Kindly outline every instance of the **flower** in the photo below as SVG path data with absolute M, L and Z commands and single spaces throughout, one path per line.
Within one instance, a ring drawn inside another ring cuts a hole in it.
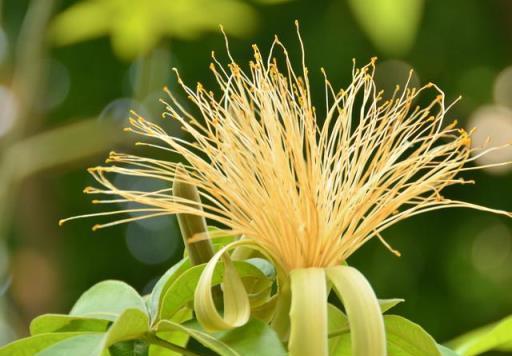
M 128 130 L 162 143 L 138 143 L 181 155 L 187 162 L 181 170 L 176 162 L 112 152 L 107 161 L 113 165 L 93 168 L 89 171 L 101 187 L 85 189 L 86 193 L 120 197 L 113 200 L 95 200 L 99 203 L 136 202 L 146 207 L 135 210 L 145 214 L 94 226 L 98 228 L 143 218 L 171 214 L 194 214 L 216 221 L 264 249 L 280 267 L 287 271 L 310 267 L 327 267 L 340 264 L 369 239 L 376 237 L 396 254 L 379 233 L 396 222 L 423 212 L 452 207 L 467 207 L 511 216 L 510 213 L 444 197 L 441 192 L 447 186 L 472 182 L 457 176 L 459 172 L 479 167 L 463 168 L 466 164 L 492 149 L 471 148 L 471 133 L 457 127 L 457 121 L 445 125 L 445 115 L 451 105 L 446 106 L 444 93 L 435 85 L 430 83 L 421 88 L 397 88 L 390 99 L 384 101 L 373 80 L 376 59 L 358 70 L 354 64 L 352 84 L 337 93 L 325 76 L 325 114 L 318 114 L 313 105 L 302 43 L 302 67 L 300 75 L 294 70 L 286 49 L 276 36 L 267 59 L 263 58 L 257 46 L 253 46 L 254 59 L 244 71 L 229 54 L 230 63 L 224 67 L 213 54 L 211 69 L 220 88 L 220 97 L 198 84 L 195 90 L 185 85 L 178 74 L 179 82 L 200 115 L 189 113 L 176 99 L 170 90 L 164 89 L 169 96 L 163 116 L 178 121 L 192 138 L 192 142 L 169 135 L 158 126 L 133 112 Z M 111 173 L 158 179 L 169 183 L 169 189 L 146 192 L 120 189 L 111 180 Z M 201 194 L 202 204 L 173 195 L 171 185 L 176 180 L 197 186 Z M 427 90 L 437 95 L 430 104 L 420 107 L 415 100 Z M 285 62 L 280 66 L 273 53 L 280 49 Z M 95 216 L 131 212 L 122 210 L 86 215 Z

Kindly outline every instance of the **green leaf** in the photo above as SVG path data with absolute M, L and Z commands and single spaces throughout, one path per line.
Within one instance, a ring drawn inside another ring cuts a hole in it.
M 263 258 L 259 258 L 255 257 L 257 258 L 251 258 L 244 261 L 253 265 L 259 269 L 267 278 L 275 278 L 276 274 L 276 271 L 273 265 L 267 260 Z
M 153 289 L 150 297 L 149 310 L 151 317 L 151 321 L 153 322 L 157 319 L 165 294 L 170 287 L 178 277 L 191 267 L 190 261 L 186 257 L 177 263 L 168 270 L 158 281 L 155 285 Z
M 192 328 L 181 325 L 177 323 L 172 322 L 168 320 L 161 320 L 156 327 L 156 331 L 160 332 L 165 331 L 180 331 L 185 333 L 200 343 L 204 346 L 218 353 L 223 356 L 242 356 L 233 349 L 221 341 L 217 340 L 216 338 L 209 334 L 205 332 Z
M 100 349 L 104 335 L 102 334 L 84 334 L 61 341 L 44 350 L 37 355 L 40 356 L 67 356 L 71 355 L 76 356 L 88 356 L 101 355 Z
M 208 231 L 211 237 L 211 241 L 214 247 L 215 252 L 216 252 L 228 244 L 237 240 L 239 237 L 238 235 L 234 235 L 219 228 L 214 226 L 208 226 Z
M 108 328 L 111 322 L 107 320 L 83 317 L 58 314 L 45 314 L 33 319 L 30 325 L 30 331 L 31 335 L 53 332 L 87 331 L 94 332 L 105 332 Z
M 407 356 L 437 356 L 441 355 L 436 343 L 434 339 L 422 328 L 418 325 L 402 317 L 394 315 L 384 315 L 384 321 L 386 330 L 388 347 L 388 353 L 390 356 L 394 355 Z
M 392 298 L 394 299 L 378 299 L 378 302 L 380 306 L 381 312 L 384 313 L 392 308 L 398 304 L 404 302 L 404 299 L 396 298 Z
M 442 356 L 460 356 L 459 354 L 452 350 L 442 345 L 439 345 L 438 343 L 437 347 Z
M 423 329 L 418 325 L 402 317 L 393 315 L 385 315 L 384 320 L 387 339 L 387 351 L 389 356 L 438 356 L 442 355 L 451 356 L 455 355 L 447 353 L 441 353 L 442 347 L 439 347 L 431 336 Z M 336 347 L 330 350 L 329 356 L 351 356 L 351 340 L 349 334 L 345 333 L 335 337 L 336 342 Z
M 503 351 L 512 351 L 512 315 L 496 323 L 475 330 L 457 338 L 449 342 L 448 345 L 458 353 L 465 356 L 476 355 L 495 349 Z
M 137 340 L 129 340 L 131 341 L 126 341 L 118 343 L 113 345 L 109 348 L 110 356 L 147 356 L 149 352 L 149 346 L 144 342 Z M 154 354 L 150 356 L 155 356 Z
M 81 335 L 59 342 L 49 348 L 44 350 L 43 355 L 46 356 L 74 355 L 79 356 L 101 356 L 107 351 L 109 347 L 119 342 L 143 338 L 145 334 L 149 331 L 149 319 L 146 313 L 138 309 L 134 308 L 132 309 L 127 309 L 119 316 L 106 333 L 89 334 Z
M 206 265 L 198 265 L 190 268 L 176 278 L 172 284 L 167 290 L 163 298 L 159 313 L 159 319 L 171 319 L 176 312 L 194 299 L 194 294 L 199 280 Z M 256 267 L 249 263 L 241 261 L 233 261 L 234 266 L 241 278 L 250 277 L 265 278 L 264 274 Z M 223 280 L 224 268 L 223 264 L 218 264 L 215 269 L 212 279 L 212 286 L 220 284 Z
M 182 331 L 166 331 L 157 333 L 158 338 L 159 338 L 177 346 L 184 347 L 186 346 L 189 340 L 190 336 Z M 149 347 L 149 352 L 150 356 L 182 356 L 178 353 L 165 348 L 158 345 L 151 344 Z
M 0 348 L 0 356 L 32 356 L 54 344 L 67 339 L 77 336 L 90 334 L 93 335 L 102 335 L 97 333 L 71 332 L 66 333 L 46 333 L 33 336 L 17 340 Z
M 143 298 L 130 286 L 124 282 L 112 280 L 108 280 L 99 283 L 95 285 L 88 290 L 80 297 L 71 310 L 70 315 L 95 317 L 113 321 L 127 308 L 136 308 L 146 313 L 146 307 Z
M 328 342 L 329 348 L 329 355 L 335 355 L 339 346 L 343 339 L 343 337 L 347 337 L 349 330 L 349 325 L 348 320 L 345 314 L 340 310 L 332 304 L 328 304 L 328 330 L 329 338 Z M 350 348 L 348 350 L 350 353 Z
M 103 342 L 104 348 L 106 348 L 118 342 L 135 339 L 143 337 L 145 333 L 149 331 L 149 319 L 146 313 L 138 309 L 126 309 L 112 325 L 106 334 Z
M 275 331 L 262 321 L 252 319 L 244 326 L 227 331 L 226 331 L 213 334 L 216 338 L 226 344 L 241 355 L 246 356 L 257 356 L 261 355 L 284 356 L 288 354 Z

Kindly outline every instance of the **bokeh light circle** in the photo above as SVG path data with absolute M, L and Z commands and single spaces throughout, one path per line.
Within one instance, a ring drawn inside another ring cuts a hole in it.
M 484 146 L 489 147 L 497 147 L 508 143 L 512 143 L 512 110 L 501 106 L 484 106 L 476 110 L 471 116 L 468 125 L 468 130 L 476 129 L 472 136 L 472 144 L 476 149 Z M 502 149 L 496 150 L 482 156 L 477 159 L 477 163 L 481 165 L 488 165 L 512 160 L 512 147 L 507 147 Z M 501 166 L 485 168 L 487 172 L 495 174 L 502 174 L 510 171 L 512 165 Z
M 472 245 L 472 263 L 476 270 L 485 275 L 491 278 L 495 278 L 508 277 L 501 272 L 508 269 L 511 257 L 512 247 L 512 235 L 509 229 L 504 224 L 494 224 L 481 231 L 475 238 Z
M 134 111 L 138 114 L 142 116 L 147 116 L 147 110 L 143 105 L 136 101 L 130 98 L 118 98 L 109 103 L 105 107 L 101 112 L 98 118 L 99 121 L 109 122 L 125 127 L 129 125 L 130 111 Z
M 495 80 L 494 85 L 494 100 L 497 104 L 505 106 L 512 108 L 512 66 L 509 66 L 499 73 Z
M 141 262 L 149 265 L 163 263 L 174 255 L 178 248 L 178 242 L 179 236 L 175 235 L 176 228 L 166 228 L 155 230 L 156 229 L 149 230 L 138 224 L 132 224 L 134 223 L 128 225 L 126 232 L 126 243 L 130 252 L 135 258 Z M 170 220 L 172 218 L 168 217 L 166 218 Z

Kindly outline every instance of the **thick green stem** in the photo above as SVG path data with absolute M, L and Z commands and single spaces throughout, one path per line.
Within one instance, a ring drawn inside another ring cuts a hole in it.
M 208 263 L 214 254 L 213 246 L 209 238 L 191 242 L 189 241 L 195 236 L 203 236 L 208 233 L 208 230 L 205 218 L 201 216 L 188 214 L 177 214 L 177 218 L 186 250 L 187 249 L 190 261 L 194 265 Z M 196 186 L 186 183 L 188 175 L 184 168 L 178 166 L 176 173 L 176 177 L 173 186 L 173 195 L 177 197 L 185 199 L 191 202 L 196 209 L 201 209 L 201 199 Z M 222 292 L 219 285 L 212 288 L 212 293 L 215 304 L 218 307 L 222 306 L 223 302 Z
M 212 257 L 214 253 L 212 244 L 209 239 L 203 239 L 192 242 L 188 242 L 195 236 L 200 236 L 208 233 L 206 221 L 202 216 L 187 214 L 177 214 L 177 217 L 181 233 L 191 261 L 193 265 L 207 263 Z M 193 185 L 186 183 L 187 173 L 183 168 L 178 167 L 176 174 L 176 178 L 173 185 L 173 192 L 174 196 L 188 200 L 194 208 L 201 209 L 201 200 L 197 188 Z

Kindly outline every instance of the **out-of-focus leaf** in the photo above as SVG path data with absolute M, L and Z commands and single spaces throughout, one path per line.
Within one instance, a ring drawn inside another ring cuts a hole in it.
M 253 0 L 256 2 L 264 4 L 279 4 L 289 2 L 292 0 Z
M 252 31 L 256 22 L 256 15 L 252 8 L 240 0 L 218 0 L 214 1 L 206 0 L 149 0 L 145 1 L 131 0 L 87 0 L 71 6 L 55 18 L 52 28 L 52 34 L 55 41 L 58 45 L 65 45 L 108 34 L 110 35 L 115 53 L 124 58 L 131 58 L 147 52 L 159 42 L 163 36 L 172 36 L 180 38 L 193 38 L 205 31 L 217 30 L 219 24 L 223 24 L 227 32 L 238 35 L 244 35 Z
M 138 309 L 146 313 L 146 308 L 143 298 L 130 286 L 124 282 L 111 280 L 98 283 L 82 294 L 71 310 L 70 315 L 96 317 L 114 321 L 125 309 L 132 308 Z
M 423 9 L 423 0 L 349 0 L 349 4 L 356 18 L 365 32 L 376 47 L 387 55 L 398 56 L 405 54 L 412 47 L 420 22 Z
M 54 344 L 55 344 L 67 339 L 85 335 L 95 337 L 99 335 L 100 339 L 103 335 L 99 333 L 67 332 L 69 333 L 45 333 L 17 340 L 0 348 L 0 356 L 32 356 Z
M 21 180 L 33 174 L 46 169 L 58 166 L 108 150 L 115 144 L 127 140 L 128 136 L 119 134 L 120 127 L 113 124 L 101 123 L 96 119 L 87 119 L 61 127 L 46 131 L 17 142 L 8 148 L 5 153 L 5 160 L 0 168 L 11 173 L 14 180 Z
M 462 355 L 475 355 L 496 349 L 502 351 L 512 351 L 512 315 L 498 322 L 478 329 L 461 336 L 446 344 L 458 353 Z
M 46 314 L 35 318 L 30 324 L 30 329 L 31 335 L 35 335 L 44 333 L 57 332 L 83 331 L 98 332 L 105 332 L 110 324 L 109 320 L 83 317 L 57 314 Z

